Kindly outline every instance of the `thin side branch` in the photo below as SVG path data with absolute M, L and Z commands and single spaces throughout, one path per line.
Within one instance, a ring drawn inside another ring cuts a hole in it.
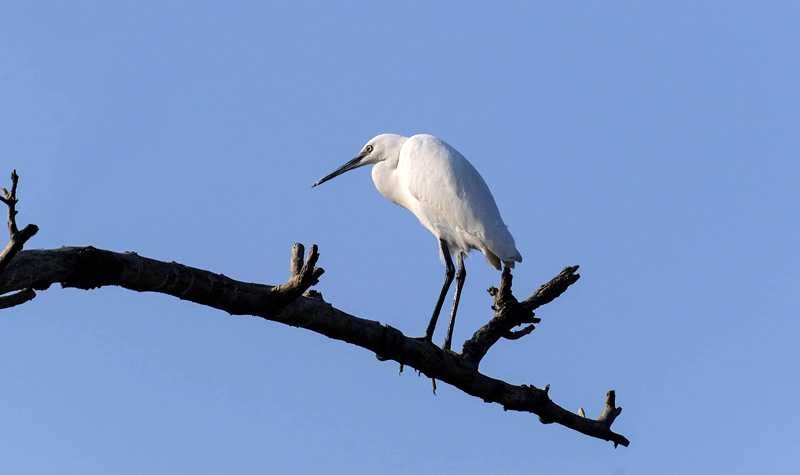
M 0 309 L 5 309 L 21 305 L 35 298 L 37 293 L 32 289 L 25 289 L 8 295 L 0 296 Z
M 465 360 L 477 368 L 484 357 L 493 345 L 502 338 L 517 340 L 533 332 L 540 319 L 535 316 L 534 310 L 554 300 L 579 279 L 578 266 L 569 266 L 561 271 L 558 275 L 542 286 L 533 294 L 522 302 L 518 302 L 512 292 L 512 285 L 513 277 L 508 267 L 504 268 L 501 277 L 499 288 L 490 288 L 489 292 L 493 299 L 494 316 L 490 321 L 476 331 L 463 345 L 462 354 Z M 522 324 L 530 324 L 517 331 L 512 329 Z
M 15 170 L 12 170 L 11 178 L 12 182 L 12 187 L 10 192 L 4 188 L 0 189 L 1 196 L 0 197 L 0 201 L 7 205 L 9 212 L 8 223 L 9 233 L 12 237 L 18 233 L 18 230 L 15 219 L 17 212 L 14 208 L 18 202 L 16 195 L 19 177 Z
M 319 282 L 319 278 L 325 273 L 324 269 L 315 266 L 319 258 L 318 248 L 317 244 L 313 244 L 307 258 L 304 260 L 305 249 L 303 244 L 299 243 L 294 243 L 292 247 L 290 258 L 290 274 L 286 283 L 277 286 L 273 288 L 271 293 L 275 308 L 282 307 L 305 293 L 311 286 L 315 285 Z
M 521 303 L 522 307 L 528 311 L 532 311 L 556 299 L 567 290 L 567 288 L 579 280 L 580 274 L 577 273 L 579 266 L 575 265 L 564 268 L 556 277 L 539 287 L 536 292 Z
M 502 336 L 510 340 L 516 340 L 521 338 L 531 333 L 535 328 L 534 324 L 530 324 L 518 331 L 510 330 Z
M 615 390 L 609 390 L 606 395 L 606 398 L 603 411 L 598 419 L 598 421 L 610 427 L 622 411 L 622 407 L 617 407 L 615 401 Z
M 8 219 L 9 241 L 0 254 L 0 274 L 4 271 L 12 260 L 23 248 L 26 242 L 38 232 L 38 227 L 32 223 L 28 225 L 20 231 L 17 226 L 16 219 L 17 212 L 16 207 L 19 201 L 17 197 L 17 191 L 19 176 L 14 169 L 11 175 L 12 184 L 10 193 L 6 188 L 0 189 L 0 202 L 4 203 L 8 209 Z M 30 289 L 25 289 L 27 290 L 11 296 L 0 297 L 0 308 L 6 308 L 22 304 L 34 298 L 37 295 Z

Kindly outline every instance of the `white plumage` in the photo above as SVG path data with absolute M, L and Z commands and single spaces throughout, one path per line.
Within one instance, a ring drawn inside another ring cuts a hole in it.
M 516 247 L 514 240 L 502 219 L 491 192 L 481 176 L 475 169 L 458 151 L 442 140 L 430 135 L 422 134 L 410 137 L 401 147 L 397 167 L 388 171 L 379 163 L 373 170 L 373 180 L 378 183 L 374 177 L 380 173 L 390 173 L 397 186 L 407 191 L 406 202 L 399 203 L 417 216 L 422 224 L 437 237 L 446 241 L 451 251 L 466 253 L 473 249 L 481 251 L 495 268 L 499 269 L 501 261 L 513 267 L 514 261 L 520 262 L 522 258 Z
M 478 249 L 496 269 L 500 269 L 502 263 L 510 267 L 522 260 L 513 238 L 502 219 L 492 194 L 481 176 L 464 156 L 444 141 L 432 135 L 422 134 L 406 137 L 394 134 L 381 134 L 368 141 L 356 157 L 314 184 L 314 187 L 349 170 L 372 164 L 372 178 L 377 189 L 386 198 L 412 212 L 419 220 L 439 241 L 446 268 L 445 282 L 425 337 L 430 340 L 444 297 L 455 275 L 457 286 L 450 326 L 444 347 L 449 350 L 453 326 L 465 274 L 462 258 L 472 249 Z M 457 256 L 459 269 L 456 275 L 451 255 Z

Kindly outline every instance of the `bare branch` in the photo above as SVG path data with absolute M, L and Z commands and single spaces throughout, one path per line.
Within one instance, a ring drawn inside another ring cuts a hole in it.
M 303 244 L 298 242 L 293 244 L 291 251 L 290 258 L 290 270 L 289 277 L 290 279 L 302 273 L 302 269 L 304 262 L 304 257 L 305 249 Z
M 558 275 L 542 286 L 532 295 L 522 302 L 518 302 L 512 292 L 512 285 L 513 277 L 508 267 L 504 268 L 501 277 L 499 288 L 490 288 L 489 292 L 493 299 L 494 316 L 490 321 L 476 331 L 471 338 L 465 341 L 462 350 L 462 355 L 467 362 L 477 367 L 493 345 L 502 338 L 516 340 L 530 334 L 541 320 L 532 311 L 552 301 L 559 296 L 571 285 L 579 279 L 578 266 L 570 266 L 561 271 Z M 515 327 L 527 323 L 529 325 L 518 331 L 511 330 Z
M 614 421 L 619 415 L 622 411 L 622 407 L 617 407 L 615 401 L 615 390 L 609 390 L 606 395 L 606 398 L 603 411 L 597 421 L 604 423 L 610 428 Z
M 495 316 L 465 343 L 462 355 L 443 350 L 425 340 L 408 337 L 390 326 L 353 316 L 339 310 L 324 301 L 319 293 L 308 289 L 318 282 L 324 270 L 315 266 L 320 256 L 314 244 L 306 257 L 303 244 L 293 244 L 290 259 L 290 274 L 286 283 L 276 286 L 238 281 L 222 275 L 172 262 L 168 263 L 139 256 L 135 253 L 119 253 L 88 247 L 75 247 L 50 250 L 22 251 L 23 246 L 39 229 L 31 223 L 20 231 L 16 225 L 18 175 L 13 171 L 11 191 L 1 189 L 0 201 L 8 207 L 9 242 L 0 255 L 0 309 L 20 305 L 36 297 L 34 289 L 45 290 L 55 283 L 86 290 L 107 286 L 117 286 L 140 292 L 158 292 L 225 311 L 233 315 L 251 315 L 302 328 L 373 351 L 380 360 L 393 360 L 400 363 L 400 372 L 406 364 L 431 378 L 434 395 L 438 379 L 486 402 L 498 403 L 505 409 L 535 413 L 543 423 L 557 423 L 590 436 L 626 446 L 630 443 L 625 437 L 612 431 L 611 426 L 622 409 L 615 406 L 615 392 L 608 391 L 604 408 L 598 420 L 587 419 L 582 409 L 577 415 L 550 401 L 548 385 L 541 389 L 526 385 L 516 386 L 481 374 L 478 370 L 480 361 L 493 344 L 501 338 L 515 340 L 531 333 L 541 320 L 534 315 L 533 310 L 555 299 L 579 278 L 576 266 L 567 268 L 520 304 L 512 294 L 512 276 L 508 268 L 504 269 L 498 289 L 489 289 L 494 301 Z M 520 330 L 511 330 L 522 324 L 528 324 Z
M 19 177 L 14 169 L 11 175 L 12 185 L 10 193 L 7 189 L 2 188 L 2 196 L 0 196 L 0 201 L 8 207 L 8 219 L 9 241 L 0 254 L 0 274 L 5 269 L 14 257 L 23 247 L 26 242 L 38 232 L 38 227 L 32 223 L 28 225 L 20 231 L 17 226 L 16 219 L 17 212 L 16 207 L 18 202 L 17 191 Z
M 0 296 L 0 309 L 5 309 L 21 305 L 35 298 L 37 293 L 32 289 L 28 288 L 8 295 Z
M 9 210 L 8 223 L 9 233 L 12 238 L 18 231 L 15 219 L 17 213 L 15 207 L 18 202 L 16 195 L 19 177 L 16 172 L 16 170 L 12 170 L 11 178 L 12 184 L 11 192 L 4 188 L 2 190 L 3 195 L 0 199 L 4 204 L 6 204 Z
M 510 340 L 516 340 L 521 338 L 531 333 L 535 328 L 534 324 L 530 324 L 518 331 L 510 330 L 502 336 Z
M 615 407 L 614 396 L 615 390 L 607 391 L 605 407 L 601 416 L 596 420 L 591 419 L 586 417 L 584 409 L 580 407 L 577 414 L 559 407 L 563 412 L 558 413 L 555 418 L 552 414 L 539 414 L 540 422 L 545 424 L 558 423 L 566 426 L 590 436 L 613 442 L 615 449 L 618 445 L 629 446 L 630 442 L 627 438 L 620 434 L 613 432 L 611 428 L 615 418 L 622 411 L 622 407 Z M 541 391 L 549 401 L 550 386 L 548 385 L 542 390 L 530 387 L 529 388 L 536 391 Z
M 568 287 L 576 282 L 581 277 L 577 272 L 580 267 L 576 265 L 566 267 L 555 277 L 548 282 L 539 287 L 536 292 L 520 304 L 527 310 L 532 311 L 554 300 L 566 291 Z
M 20 252 L 0 279 L 0 293 L 26 289 L 45 289 L 56 282 L 65 287 L 88 289 L 112 285 L 142 292 L 159 292 L 238 315 L 251 315 L 308 330 L 359 346 L 375 353 L 381 359 L 392 360 L 415 369 L 429 378 L 444 382 L 486 402 L 497 403 L 507 410 L 528 412 L 538 415 L 542 422 L 557 423 L 590 436 L 624 445 L 628 444 L 627 439 L 611 430 L 611 423 L 616 415 L 597 421 L 578 416 L 550 400 L 548 390 L 526 385 L 515 385 L 481 374 L 472 363 L 452 352 L 446 352 L 429 342 L 407 336 L 393 327 L 354 316 L 337 309 L 316 296 L 297 295 L 299 290 L 317 279 L 322 270 L 315 267 L 318 254 L 314 246 L 297 274 L 297 256 L 303 254 L 301 247 L 295 246 L 292 252 L 292 276 L 279 292 L 275 286 L 238 281 L 219 274 L 175 263 L 162 262 L 130 253 L 119 253 L 88 247 L 76 247 L 47 250 L 29 250 Z M 506 284 L 510 294 L 510 279 Z M 287 294 L 294 298 L 287 302 Z
M 290 258 L 290 275 L 286 283 L 272 288 L 272 296 L 275 308 L 277 308 L 287 304 L 303 294 L 307 290 L 312 286 L 317 284 L 321 276 L 325 271 L 321 268 L 315 267 L 319 257 L 317 244 L 313 244 L 307 258 L 304 260 L 305 247 L 300 243 L 294 243 L 292 247 Z

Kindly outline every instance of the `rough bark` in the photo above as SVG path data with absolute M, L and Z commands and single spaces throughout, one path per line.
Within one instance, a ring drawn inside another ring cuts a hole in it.
M 172 262 L 165 262 L 144 257 L 132 252 L 122 253 L 88 247 L 66 247 L 58 249 L 20 251 L 23 244 L 38 228 L 23 237 L 16 228 L 15 215 L 17 177 L 14 172 L 12 192 L 3 192 L 3 202 L 9 206 L 10 241 L 0 260 L 0 308 L 23 304 L 35 296 L 35 290 L 45 290 L 54 284 L 88 290 L 106 286 L 117 286 L 140 292 L 158 292 L 221 310 L 233 315 L 249 315 L 305 329 L 370 350 L 381 360 L 393 360 L 417 370 L 434 380 L 438 379 L 488 403 L 497 403 L 507 410 L 528 412 L 538 415 L 542 424 L 556 423 L 590 436 L 625 446 L 629 445 L 628 439 L 610 429 L 622 409 L 616 406 L 614 390 L 608 391 L 600 418 L 591 419 L 565 409 L 549 399 L 549 386 L 538 388 L 531 385 L 513 385 L 480 373 L 477 366 L 492 346 L 502 338 L 517 339 L 529 334 L 540 320 L 534 316 L 533 310 L 555 299 L 579 278 L 576 266 L 567 268 L 527 299 L 518 303 L 511 291 L 512 278 L 509 269 L 504 269 L 499 289 L 489 289 L 494 298 L 495 316 L 466 342 L 461 354 L 443 350 L 422 338 L 409 337 L 391 326 L 354 316 L 335 308 L 314 291 L 306 291 L 317 282 L 324 271 L 316 266 L 319 255 L 315 245 L 305 257 L 303 245 L 297 244 L 292 248 L 289 280 L 278 286 L 238 281 L 224 275 Z M 528 323 L 522 330 L 514 331 L 513 327 Z
M 481 374 L 468 358 L 453 352 L 447 352 L 424 340 L 407 336 L 391 326 L 354 316 L 333 307 L 318 295 L 300 295 L 288 302 L 281 291 L 284 287 L 237 281 L 224 275 L 171 262 L 164 262 L 140 256 L 134 253 L 120 253 L 88 247 L 67 247 L 58 249 L 21 251 L 0 277 L 0 294 L 25 289 L 45 290 L 53 284 L 84 289 L 91 289 L 107 286 L 117 286 L 140 292 L 158 292 L 218 309 L 233 315 L 250 315 L 305 329 L 373 351 L 381 360 L 391 360 L 416 369 L 427 376 L 445 382 L 487 402 L 498 403 L 506 410 L 524 411 L 536 414 L 542 423 L 557 423 L 590 436 L 626 446 L 630 443 L 625 437 L 612 431 L 611 424 L 616 416 L 595 420 L 580 416 L 561 407 L 550 399 L 548 390 L 528 385 L 515 385 Z M 307 262 L 301 268 L 314 275 L 313 265 Z M 605 412 L 618 414 L 621 409 L 615 406 Z

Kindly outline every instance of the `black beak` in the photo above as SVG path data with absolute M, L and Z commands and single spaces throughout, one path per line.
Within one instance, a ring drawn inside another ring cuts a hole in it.
M 322 178 L 312 185 L 312 188 L 322 184 L 323 183 L 330 180 L 335 177 L 360 166 L 360 162 L 364 156 L 364 154 L 359 154 L 358 156 L 349 161 L 329 174 Z

